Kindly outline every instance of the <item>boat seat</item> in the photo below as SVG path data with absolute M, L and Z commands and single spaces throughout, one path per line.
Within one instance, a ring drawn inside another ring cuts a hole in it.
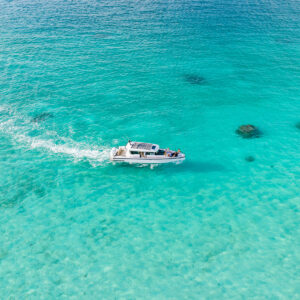
M 124 149 L 119 149 L 117 153 L 118 156 L 124 156 L 125 154 L 125 153 Z

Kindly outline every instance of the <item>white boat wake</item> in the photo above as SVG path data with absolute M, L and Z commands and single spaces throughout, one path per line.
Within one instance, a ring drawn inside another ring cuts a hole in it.
M 19 141 L 23 142 L 25 141 L 29 145 L 31 149 L 45 149 L 53 153 L 58 154 L 62 154 L 67 155 L 73 157 L 77 161 L 83 160 L 87 159 L 94 167 L 108 160 L 109 153 L 109 149 L 106 149 L 94 146 L 92 147 L 85 144 L 76 142 L 71 139 L 66 143 L 61 145 L 56 143 L 51 140 L 45 140 L 37 138 L 27 137 L 29 136 L 20 135 L 18 138 Z
M 71 157 L 75 162 L 85 160 L 89 161 L 91 165 L 96 166 L 101 165 L 108 161 L 109 153 L 109 148 L 96 145 L 90 145 L 83 143 L 77 142 L 70 138 L 60 137 L 56 132 L 43 130 L 43 128 L 38 124 L 32 124 L 29 120 L 25 120 L 22 118 L 9 114 L 9 118 L 5 120 L 0 119 L 0 132 L 6 135 L 9 135 L 11 139 L 15 141 L 22 146 L 32 149 L 42 149 L 47 151 L 50 153 L 65 155 Z M 30 132 L 35 129 L 39 129 L 43 132 L 37 136 L 30 136 Z M 4 107 L 0 107 L 0 112 L 4 111 Z

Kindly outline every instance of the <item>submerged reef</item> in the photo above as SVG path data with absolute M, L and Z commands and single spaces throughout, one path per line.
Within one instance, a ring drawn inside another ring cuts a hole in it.
M 93 35 L 94 38 L 99 39 L 111 38 L 112 36 L 110 34 L 106 33 L 100 33 Z
M 255 161 L 255 158 L 254 157 L 250 155 L 251 156 L 246 156 L 245 159 L 247 162 L 251 162 Z
M 300 121 L 296 123 L 295 126 L 296 128 L 300 130 Z
M 27 193 L 22 190 L 18 190 L 20 191 L 15 191 L 12 193 L 7 193 L 5 196 L 5 197 L 0 194 L 0 209 L 3 208 L 12 208 L 16 206 L 22 202 L 26 197 L 26 195 Z
M 260 130 L 255 126 L 253 125 L 247 124 L 249 125 L 243 125 L 239 126 L 239 127 L 236 131 L 236 133 L 244 138 L 256 138 L 260 136 L 261 134 Z
M 194 85 L 201 85 L 205 83 L 205 78 L 196 74 L 184 74 L 183 76 L 186 82 L 187 82 Z
M 51 113 L 46 112 L 39 114 L 32 119 L 31 121 L 37 123 L 39 123 L 46 120 L 46 119 L 54 117 L 53 116 L 53 114 Z

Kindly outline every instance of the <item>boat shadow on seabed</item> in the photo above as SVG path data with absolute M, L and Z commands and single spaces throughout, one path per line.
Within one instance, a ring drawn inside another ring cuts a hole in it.
M 176 171 L 177 173 L 180 172 L 185 173 L 183 172 L 190 173 L 199 173 L 216 172 L 220 172 L 225 170 L 224 166 L 220 164 L 212 162 L 208 162 L 202 161 L 204 162 L 196 161 L 190 161 L 188 160 L 184 162 L 177 165 L 175 164 L 171 164 L 167 166 L 161 166 L 164 172 L 172 172 Z
M 123 168 L 143 168 L 147 169 L 156 170 L 160 172 L 171 173 L 175 172 L 178 173 L 196 173 L 219 172 L 224 171 L 226 170 L 224 166 L 220 164 L 212 162 L 188 161 L 190 160 L 178 163 L 164 164 L 158 165 L 160 164 L 137 164 L 119 163 L 115 163 L 115 167 L 116 166 Z

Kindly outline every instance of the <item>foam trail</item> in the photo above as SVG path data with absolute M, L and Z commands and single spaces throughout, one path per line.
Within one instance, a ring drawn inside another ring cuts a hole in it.
M 32 149 L 41 148 L 43 148 L 49 150 L 54 153 L 64 154 L 72 156 L 77 159 L 82 159 L 86 158 L 99 161 L 100 162 L 104 161 L 108 156 L 108 149 L 83 149 L 81 144 L 76 144 L 74 141 L 75 146 L 70 146 L 66 144 L 64 145 L 58 145 L 53 142 L 50 140 L 34 139 L 30 139 L 29 142 Z
M 41 136 L 35 137 L 30 136 L 25 132 L 30 132 L 33 128 L 28 124 L 17 125 L 21 118 L 11 117 L 7 120 L 0 123 L 0 130 L 2 133 L 10 135 L 12 138 L 22 145 L 28 146 L 31 149 L 44 149 L 52 153 L 58 154 L 62 154 L 70 156 L 77 160 L 87 160 L 94 166 L 98 165 L 108 160 L 109 150 L 108 148 L 96 146 L 92 146 L 81 143 L 76 142 L 70 138 L 61 137 L 55 132 L 51 132 L 52 137 L 46 135 L 45 138 Z M 34 124 L 34 129 L 38 126 Z M 45 135 L 45 131 L 42 131 L 43 135 Z M 53 134 L 56 137 L 53 140 Z

